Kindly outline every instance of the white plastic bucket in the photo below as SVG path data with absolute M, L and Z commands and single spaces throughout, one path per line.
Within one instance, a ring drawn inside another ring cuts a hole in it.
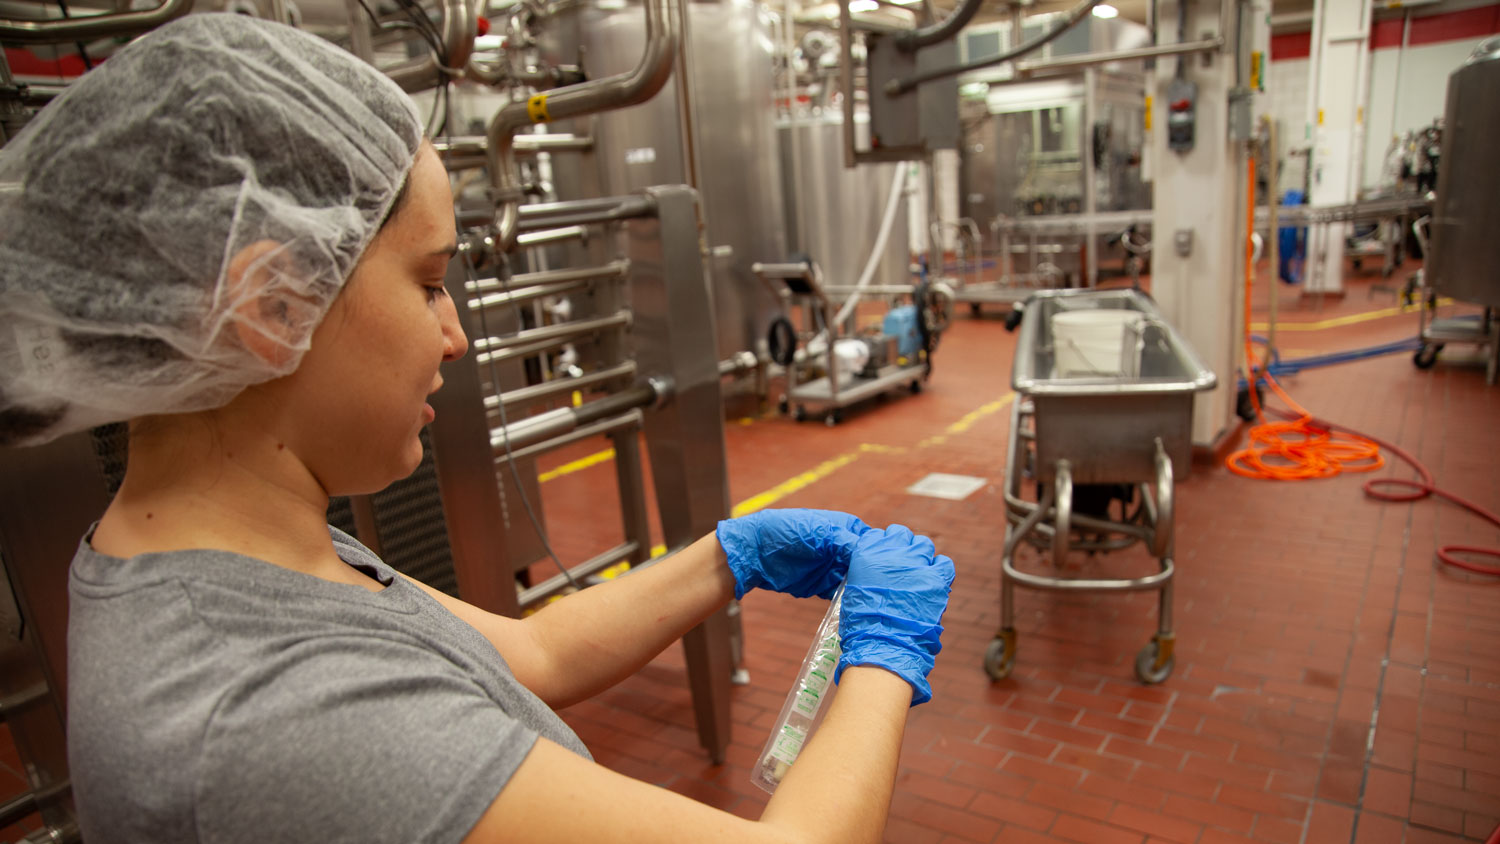
M 1052 316 L 1051 323 L 1056 377 L 1080 376 L 1113 377 L 1133 374 L 1138 370 L 1140 353 L 1138 343 L 1143 315 L 1137 311 L 1118 309 L 1089 309 L 1057 312 Z

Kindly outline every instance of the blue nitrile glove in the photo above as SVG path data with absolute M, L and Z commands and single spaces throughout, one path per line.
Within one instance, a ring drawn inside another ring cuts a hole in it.
M 736 581 L 735 596 L 740 599 L 751 589 L 762 588 L 802 597 L 818 596 L 828 599 L 845 576 L 852 548 L 860 536 L 871 529 L 859 519 L 846 513 L 806 509 L 763 510 L 744 517 L 719 521 L 716 532 Z
M 880 666 L 902 677 L 913 687 L 912 706 L 931 699 L 931 688 L 926 679 L 941 648 L 942 619 L 955 573 L 952 559 L 936 553 L 933 542 L 925 536 L 916 536 L 904 526 L 894 524 L 884 530 L 872 529 L 862 535 L 853 552 L 844 589 L 839 624 L 843 649 L 835 675 L 835 683 L 845 668 L 856 665 Z

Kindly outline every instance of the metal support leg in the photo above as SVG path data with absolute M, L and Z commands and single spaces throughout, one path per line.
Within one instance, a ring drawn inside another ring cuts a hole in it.
M 665 544 L 673 551 L 711 532 L 730 513 L 717 350 L 711 292 L 699 242 L 700 220 L 696 192 L 687 187 L 657 187 L 648 190 L 657 207 L 657 218 L 633 220 L 625 227 L 632 270 L 631 285 L 638 367 L 673 379 L 675 391 L 671 402 L 646 414 L 645 429 Z M 700 740 L 715 763 L 724 760 L 731 729 L 729 701 L 732 660 L 727 614 L 722 609 L 683 638 Z

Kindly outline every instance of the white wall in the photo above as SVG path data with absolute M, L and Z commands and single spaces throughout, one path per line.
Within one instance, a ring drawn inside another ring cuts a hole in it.
M 1370 77 L 1371 83 L 1367 121 L 1367 139 L 1361 185 L 1366 188 L 1375 187 L 1379 181 L 1383 159 L 1392 137 L 1426 126 L 1444 113 L 1448 77 L 1466 61 L 1483 38 L 1475 38 L 1408 47 L 1404 52 L 1397 47 L 1373 52 Z
M 1362 189 L 1378 186 L 1383 160 L 1392 137 L 1428 125 L 1443 114 L 1448 76 L 1463 64 L 1483 38 L 1472 38 L 1411 47 L 1376 49 L 1371 55 L 1369 106 L 1366 115 L 1366 144 L 1359 175 Z M 1279 193 L 1301 184 L 1303 175 L 1300 159 L 1286 157 L 1286 151 L 1308 145 L 1307 106 L 1310 61 L 1306 57 L 1271 62 L 1267 77 L 1268 111 L 1278 122 L 1278 141 L 1283 154 Z

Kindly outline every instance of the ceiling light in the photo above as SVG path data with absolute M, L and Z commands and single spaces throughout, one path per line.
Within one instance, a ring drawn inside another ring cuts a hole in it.
M 1108 4 L 1102 3 L 1092 7 L 1092 14 L 1096 17 L 1106 19 L 1114 18 L 1118 16 L 1119 12 L 1117 8 Z

